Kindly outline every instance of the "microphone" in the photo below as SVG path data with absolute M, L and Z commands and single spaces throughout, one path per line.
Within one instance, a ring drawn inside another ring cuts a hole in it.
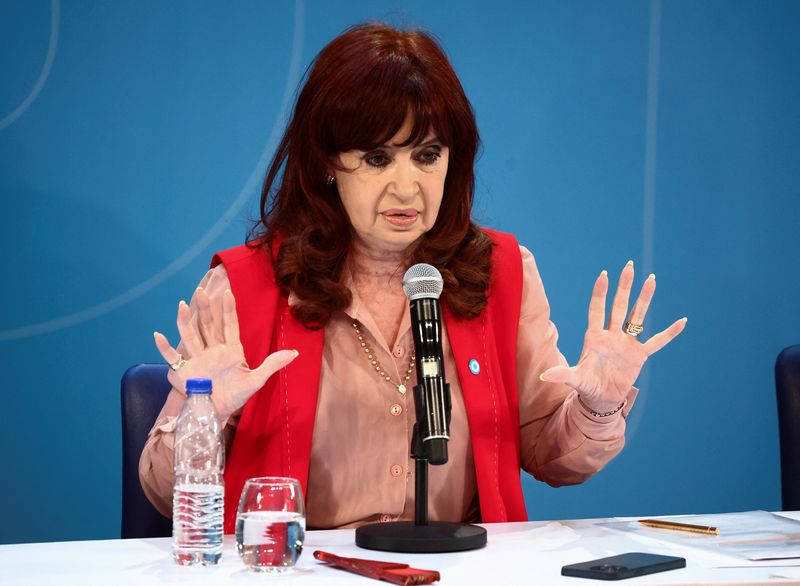
M 408 269 L 403 278 L 403 289 L 409 300 L 416 359 L 417 383 L 413 389 L 416 415 L 411 444 L 411 454 L 415 461 L 415 513 L 414 522 L 376 523 L 356 528 L 356 545 L 369 549 L 414 553 L 455 552 L 481 548 L 487 543 L 486 530 L 482 527 L 461 523 L 428 520 L 428 466 L 446 464 L 448 460 L 449 427 L 451 414 L 451 398 L 449 385 L 445 380 L 442 344 L 442 329 L 439 300 L 443 287 L 443 280 L 438 270 L 429 264 L 416 264 Z
M 424 457 L 433 465 L 445 464 L 448 460 L 447 446 L 451 413 L 450 388 L 445 379 L 442 345 L 439 297 L 443 288 L 443 280 L 438 270 L 431 265 L 420 263 L 409 268 L 403 278 L 403 289 L 410 302 L 411 319 L 416 357 L 417 385 L 413 388 L 416 412 L 415 436 L 421 439 Z

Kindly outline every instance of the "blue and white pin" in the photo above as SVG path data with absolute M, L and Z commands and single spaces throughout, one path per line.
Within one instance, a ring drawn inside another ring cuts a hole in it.
M 469 361 L 468 366 L 468 367 L 470 371 L 473 375 L 479 375 L 481 370 L 480 363 L 474 358 Z

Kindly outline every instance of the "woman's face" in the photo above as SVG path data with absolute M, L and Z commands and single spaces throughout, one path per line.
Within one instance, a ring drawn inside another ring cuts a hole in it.
M 441 203 L 448 166 L 449 149 L 443 145 L 431 134 L 416 146 L 397 147 L 409 136 L 412 122 L 408 121 L 386 145 L 370 151 L 348 151 L 340 154 L 340 162 L 345 171 L 335 171 L 335 177 L 341 199 L 360 244 L 374 251 L 400 251 L 405 249 L 435 225 Z

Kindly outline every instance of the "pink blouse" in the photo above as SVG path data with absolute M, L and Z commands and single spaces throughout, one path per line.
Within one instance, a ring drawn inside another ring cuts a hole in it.
M 351 307 L 335 314 L 325 328 L 319 395 L 312 444 L 307 494 L 307 523 L 310 528 L 343 528 L 379 521 L 414 520 L 414 461 L 410 456 L 411 435 L 416 416 L 411 389 L 416 382 L 415 371 L 405 385 L 409 391 L 401 393 L 397 387 L 406 375 L 413 346 L 409 312 L 405 311 L 395 346 L 389 347 L 350 281 Z M 567 363 L 557 348 L 557 330 L 549 318 L 549 307 L 532 253 L 522 246 L 523 284 L 517 354 L 522 468 L 552 486 L 580 483 L 601 468 L 624 447 L 625 418 L 636 396 L 636 389 L 631 389 L 626 407 L 620 414 L 598 419 L 582 409 L 574 390 L 564 385 L 539 381 L 539 374 L 549 367 Z M 452 409 L 448 464 L 429 468 L 429 515 L 432 520 L 479 521 L 477 486 L 466 412 L 447 333 L 443 327 L 443 353 L 451 391 Z M 145 494 L 161 513 L 171 517 L 173 472 L 173 430 L 185 395 L 173 388 L 152 430 L 140 459 L 139 474 Z M 209 294 L 214 320 L 220 320 L 222 292 L 231 287 L 223 264 L 207 272 L 200 284 Z M 392 382 L 382 379 L 364 354 L 353 325 L 354 321 Z M 236 413 L 225 424 L 226 441 L 229 447 L 239 419 Z M 186 348 L 178 348 L 186 358 Z M 189 307 L 196 310 L 194 298 Z

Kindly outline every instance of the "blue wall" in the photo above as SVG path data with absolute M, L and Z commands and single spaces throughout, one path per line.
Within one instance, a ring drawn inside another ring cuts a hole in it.
M 259 184 L 302 71 L 320 48 L 349 24 L 372 18 L 427 28 L 440 36 L 473 102 L 484 141 L 476 216 L 487 225 L 514 232 L 537 256 L 566 355 L 573 362 L 579 353 L 591 284 L 602 267 L 616 273 L 628 258 L 636 260 L 640 278 L 654 270 L 659 283 L 648 332 L 688 314 L 688 329 L 678 341 L 653 359 L 639 380 L 642 391 L 629 421 L 628 446 L 604 471 L 580 487 L 554 489 L 525 478 L 529 515 L 535 519 L 779 508 L 779 465 L 772 368 L 778 350 L 800 340 L 800 178 L 799 3 L 657 1 L 484 3 L 470 2 L 233 2 L 114 2 L 0 1 L 0 210 L 3 282 L 0 288 L 0 348 L 3 382 L 0 440 L 4 452 L 0 502 L 0 542 L 116 537 L 119 529 L 120 485 L 119 377 L 129 364 L 159 360 L 150 333 L 156 328 L 176 338 L 174 318 L 177 301 L 190 296 L 213 251 L 241 243 L 256 206 Z

